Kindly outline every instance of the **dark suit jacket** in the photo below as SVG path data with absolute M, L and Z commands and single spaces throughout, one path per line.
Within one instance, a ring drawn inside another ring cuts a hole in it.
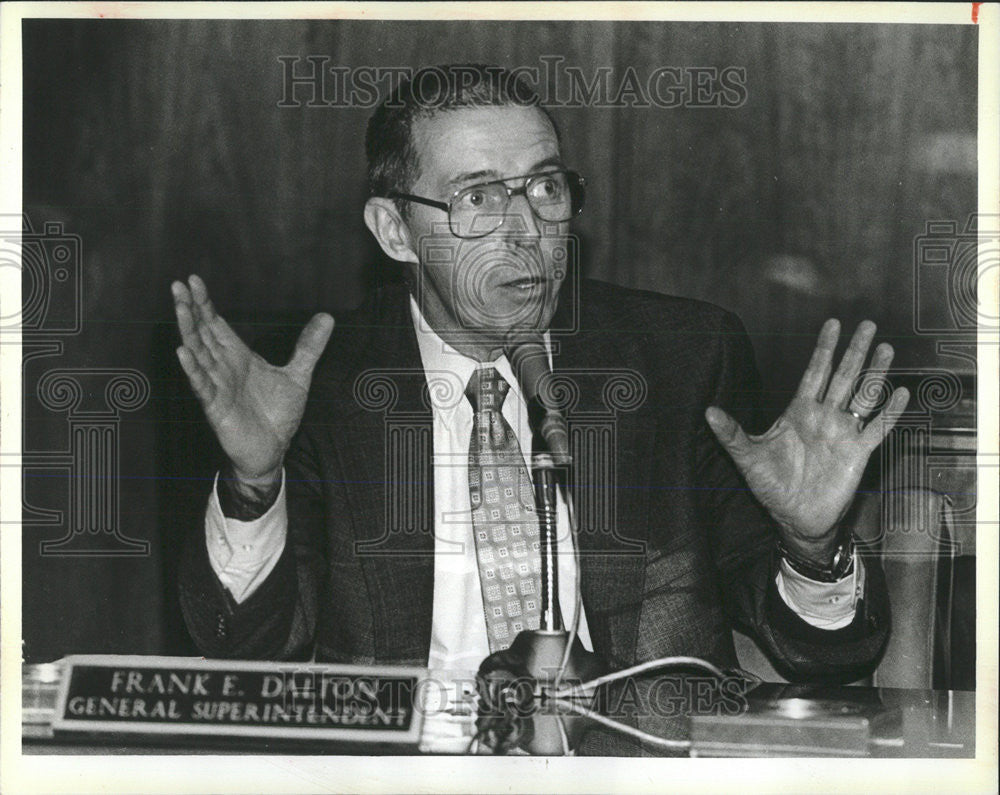
M 731 633 L 734 622 L 757 637 L 789 677 L 819 681 L 852 681 L 872 669 L 888 635 L 889 611 L 884 580 L 877 561 L 867 560 L 867 593 L 853 625 L 833 632 L 814 629 L 786 607 L 774 587 L 777 562 L 772 521 L 754 499 L 705 422 L 704 409 L 714 403 L 746 421 L 757 385 L 752 348 L 737 318 L 710 304 L 586 281 L 561 298 L 553 329 L 576 327 L 575 333 L 555 334 L 554 370 L 569 377 L 567 413 L 574 443 L 575 490 L 580 522 L 581 588 L 595 651 L 616 667 L 671 654 L 696 655 L 724 666 L 736 665 Z M 317 368 L 303 423 L 285 462 L 290 540 L 272 573 L 254 594 L 238 606 L 210 569 L 201 527 L 192 534 L 180 569 L 181 602 L 191 633 L 206 656 L 281 659 L 309 658 L 354 663 L 426 663 L 430 643 L 434 561 L 430 406 L 405 290 L 401 285 L 381 289 L 350 318 L 339 318 L 334 337 Z

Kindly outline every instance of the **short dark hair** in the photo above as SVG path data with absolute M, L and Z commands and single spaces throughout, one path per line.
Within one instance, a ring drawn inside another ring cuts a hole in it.
M 412 135 L 413 122 L 419 118 L 430 118 L 440 113 L 458 109 L 506 106 L 538 106 L 551 123 L 559 140 L 559 131 L 554 119 L 540 103 L 538 95 L 522 76 L 503 67 L 483 64 L 448 64 L 419 69 L 380 104 L 368 122 L 365 141 L 370 196 L 386 196 L 391 189 L 407 193 L 419 176 L 419 162 Z

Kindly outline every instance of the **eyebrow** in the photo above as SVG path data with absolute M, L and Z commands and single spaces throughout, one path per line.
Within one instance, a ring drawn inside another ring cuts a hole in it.
M 503 179 L 502 175 L 498 172 L 492 169 L 487 169 L 471 172 L 465 172 L 454 177 L 445 183 L 445 187 L 457 187 L 462 184 L 474 181 L 495 181 Z M 529 168 L 527 174 L 533 174 L 538 170 L 550 166 L 565 166 L 560 156 L 551 156 L 537 162 Z

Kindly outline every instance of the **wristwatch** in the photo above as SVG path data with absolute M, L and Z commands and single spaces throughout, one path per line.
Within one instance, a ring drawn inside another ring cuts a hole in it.
M 837 582 L 853 572 L 855 552 L 855 544 L 852 537 L 848 537 L 837 547 L 829 565 L 824 566 L 802 558 L 789 550 L 781 540 L 777 540 L 777 549 L 792 569 L 798 573 L 810 579 L 827 583 Z

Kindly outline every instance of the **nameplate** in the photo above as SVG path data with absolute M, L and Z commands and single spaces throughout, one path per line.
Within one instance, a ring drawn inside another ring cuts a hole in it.
M 57 701 L 53 728 L 56 732 L 123 733 L 158 735 L 212 735 L 280 740 L 302 740 L 411 745 L 419 743 L 422 720 L 418 689 L 427 676 L 426 670 L 412 667 L 331 665 L 314 663 L 268 663 L 168 657 L 84 655 L 64 658 L 65 668 Z

